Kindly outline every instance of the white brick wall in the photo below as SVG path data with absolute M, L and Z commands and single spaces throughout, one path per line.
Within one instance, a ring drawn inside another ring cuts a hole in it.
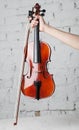
M 6 118 L 13 117 L 16 99 L 18 79 L 20 70 L 21 58 L 23 51 L 23 49 L 22 49 L 25 37 L 25 31 L 26 23 L 27 23 L 26 19 L 28 12 L 37 1 L 35 0 L 27 1 L 29 0 L 0 0 L 0 118 Z M 79 51 L 78 51 L 63 44 L 58 40 L 46 34 L 41 33 L 41 39 L 43 39 L 50 44 L 52 51 L 51 59 L 51 63 L 48 64 L 48 68 L 50 73 L 53 73 L 55 82 L 56 84 L 56 89 L 54 94 L 52 97 L 38 101 L 32 99 L 32 100 L 22 95 L 21 97 L 20 112 L 19 116 L 34 116 L 34 111 L 38 111 L 39 110 L 41 111 L 41 115 L 48 114 L 54 114 L 54 112 L 58 114 L 64 112 L 67 114 L 74 111 L 77 112 L 79 108 Z M 39 4 L 41 4 L 42 8 L 45 8 L 46 10 L 45 20 L 50 24 L 60 29 L 68 32 L 69 31 L 76 34 L 79 34 L 79 1 L 77 0 L 44 0 L 42 1 L 38 0 Z M 30 37 L 30 40 L 32 40 L 32 37 Z

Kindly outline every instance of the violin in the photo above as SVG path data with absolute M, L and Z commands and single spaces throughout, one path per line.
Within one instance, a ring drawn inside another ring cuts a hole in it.
M 44 98 L 46 98 L 50 96 L 54 93 L 55 89 L 55 83 L 53 77 L 53 75 L 49 74 L 47 67 L 47 64 L 50 60 L 51 50 L 50 46 L 46 43 L 42 41 L 40 41 L 39 33 L 40 35 L 39 28 L 39 21 L 38 19 L 38 24 L 34 29 L 34 42 L 28 43 L 28 47 L 27 47 L 24 49 L 28 51 L 24 51 L 27 52 L 26 57 L 26 62 L 28 63 L 29 67 L 28 71 L 26 75 L 23 75 L 22 79 L 21 88 L 22 92 L 25 96 L 29 96 L 30 97 L 38 100 Z M 32 11 L 29 11 L 29 16 L 33 18 L 34 14 L 37 15 L 42 15 L 43 17 L 45 10 L 40 10 L 41 7 L 40 6 L 37 2 L 34 7 L 33 6 Z M 42 14 L 39 13 L 42 12 Z

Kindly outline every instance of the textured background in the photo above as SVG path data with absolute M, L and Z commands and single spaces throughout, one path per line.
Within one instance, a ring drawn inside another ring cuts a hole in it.
M 25 31 L 27 20 L 28 10 L 29 10 L 33 7 L 36 2 L 40 2 L 38 3 L 41 4 L 42 8 L 45 8 L 46 10 L 45 20 L 51 25 L 52 25 L 57 28 L 65 31 L 77 34 L 79 34 L 79 1 L 77 0 L 37 0 L 39 1 L 33 0 L 0 0 L 0 118 L 12 118 L 14 114 L 15 105 L 17 94 L 17 86 L 19 79 L 20 67 L 22 60 L 23 46 L 25 38 Z M 63 44 L 62 42 L 46 34 L 42 33 L 41 36 L 41 40 L 48 42 L 51 47 L 52 51 L 51 58 L 51 63 L 48 63 L 48 68 L 50 73 L 53 73 L 54 79 L 56 84 L 56 88 L 55 92 L 52 96 L 52 97 L 38 101 L 25 97 L 22 93 L 21 97 L 20 110 L 19 116 L 22 117 L 31 116 L 35 116 L 35 111 L 39 111 L 40 109 L 40 114 L 43 115 L 52 115 L 52 116 L 56 114 L 68 114 L 74 112 L 76 113 L 74 114 L 79 114 L 79 51 L 72 48 Z M 33 40 L 33 36 L 32 33 L 29 40 Z

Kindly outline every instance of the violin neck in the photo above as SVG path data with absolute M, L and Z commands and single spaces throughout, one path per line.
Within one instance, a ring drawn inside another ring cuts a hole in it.
M 39 33 L 39 21 L 38 24 L 34 29 L 34 49 L 33 53 L 34 51 L 33 58 L 33 62 L 36 63 L 41 63 L 41 59 L 40 46 Z

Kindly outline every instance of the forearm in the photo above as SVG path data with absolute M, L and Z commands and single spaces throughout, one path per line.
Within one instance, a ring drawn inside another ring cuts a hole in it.
M 68 45 L 73 47 L 74 48 L 79 49 L 79 35 L 76 35 L 72 34 L 62 31 L 59 30 L 53 27 L 46 24 L 44 28 L 44 32 L 45 32 L 60 40 L 64 43 Z

